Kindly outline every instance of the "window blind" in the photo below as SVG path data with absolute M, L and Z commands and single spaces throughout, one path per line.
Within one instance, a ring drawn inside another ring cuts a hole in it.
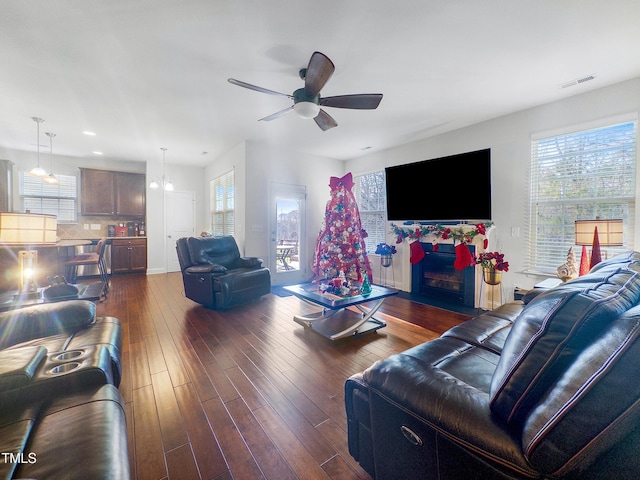
M 215 236 L 228 235 L 234 235 L 234 227 L 235 223 L 234 212 L 235 195 L 234 188 L 234 171 L 232 170 L 216 178 L 212 182 L 211 192 L 212 220 L 212 231 Z
M 374 253 L 377 245 L 386 241 L 386 231 L 387 227 L 386 212 L 386 192 L 384 171 L 360 175 L 355 177 L 356 197 L 362 225 L 368 236 L 365 240 L 368 253 Z
M 586 219 L 623 219 L 624 246 L 608 250 L 610 254 L 633 248 L 633 238 L 635 211 L 635 188 L 637 122 L 633 121 L 594 129 L 532 140 L 530 183 L 530 208 L 529 269 L 540 272 L 555 273 L 557 267 L 565 262 L 569 248 L 574 245 L 574 221 Z
M 19 192 L 22 199 L 24 210 L 37 213 L 56 215 L 58 223 L 77 223 L 77 177 L 75 176 L 56 174 L 59 184 L 55 185 L 44 182 L 41 177 L 30 176 L 25 172 L 21 171 L 19 174 Z

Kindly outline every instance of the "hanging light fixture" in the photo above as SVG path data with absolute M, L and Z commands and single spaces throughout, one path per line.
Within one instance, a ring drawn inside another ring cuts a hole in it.
M 161 183 L 162 187 L 165 191 L 173 191 L 174 187 L 170 179 L 165 176 L 165 153 L 168 148 L 161 147 L 162 153 L 163 151 L 162 179 Z M 156 189 L 160 187 L 160 184 L 154 179 L 149 183 L 149 188 Z
M 57 185 L 60 183 L 56 176 L 52 172 L 43 178 L 43 181 L 49 184 L 53 185 Z M 51 170 L 53 170 L 52 143 L 53 139 L 56 135 L 55 133 L 45 132 L 45 134 L 49 137 L 50 141 L 50 164 Z
M 47 175 L 47 173 L 40 165 L 40 155 L 39 157 L 40 149 L 40 134 L 39 132 L 40 128 L 40 124 L 44 122 L 43 118 L 36 117 L 32 117 L 32 119 L 37 125 L 37 137 L 36 141 L 37 149 L 37 166 L 32 169 L 29 173 L 29 175 L 34 176 L 43 177 Z

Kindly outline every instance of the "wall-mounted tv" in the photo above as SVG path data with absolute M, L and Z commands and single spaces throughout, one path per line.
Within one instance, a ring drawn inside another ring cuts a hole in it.
M 491 149 L 485 149 L 471 152 L 385 168 L 386 182 L 387 214 L 389 221 L 443 222 L 464 221 L 486 221 L 491 219 Z

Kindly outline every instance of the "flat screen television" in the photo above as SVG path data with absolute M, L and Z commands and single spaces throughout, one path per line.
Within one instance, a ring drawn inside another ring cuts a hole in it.
M 385 168 L 386 183 L 387 215 L 389 221 L 444 222 L 467 221 L 491 221 L 491 149 L 484 149 L 471 152 Z

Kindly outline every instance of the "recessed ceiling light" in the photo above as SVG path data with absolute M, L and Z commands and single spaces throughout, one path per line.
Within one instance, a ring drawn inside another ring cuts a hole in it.
M 103 152 L 97 151 L 93 151 L 92 153 L 96 155 L 103 155 Z
M 81 132 L 85 135 L 91 136 L 95 136 L 96 134 L 95 132 L 87 131 L 86 131 Z

